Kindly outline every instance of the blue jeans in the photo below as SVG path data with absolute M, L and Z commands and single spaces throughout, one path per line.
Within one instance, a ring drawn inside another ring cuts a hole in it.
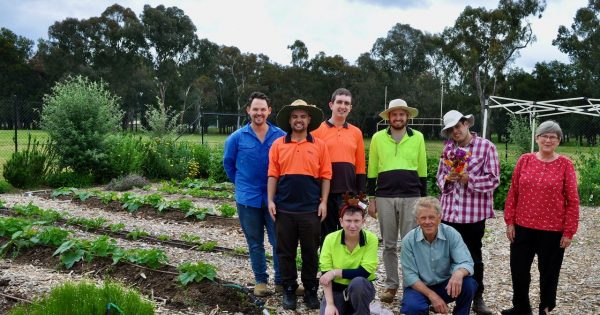
M 445 289 L 448 283 L 448 279 L 441 283 L 427 287 L 432 290 L 442 298 L 447 303 L 454 301 L 456 301 L 456 304 L 453 310 L 453 314 L 462 315 L 468 315 L 470 311 L 472 301 L 477 287 L 477 283 L 471 276 L 463 277 L 463 283 L 461 292 L 456 299 L 451 298 L 447 293 Z M 412 315 L 424 315 L 429 314 L 429 307 L 431 303 L 428 298 L 419 292 L 407 286 L 404 291 L 400 312 L 403 314 Z
M 254 274 L 256 283 L 268 283 L 268 279 L 265 250 L 264 247 L 264 228 L 266 227 L 269 242 L 274 250 L 276 247 L 276 242 L 275 225 L 266 207 L 258 208 L 250 207 L 237 203 L 237 209 L 240 223 L 248 245 L 251 264 Z M 281 284 L 282 282 L 279 270 L 279 261 L 275 250 L 272 251 L 273 261 L 275 284 Z

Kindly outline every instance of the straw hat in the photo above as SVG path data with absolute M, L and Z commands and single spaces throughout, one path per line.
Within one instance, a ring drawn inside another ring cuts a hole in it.
M 289 122 L 290 116 L 292 111 L 297 110 L 304 110 L 311 116 L 311 120 L 307 128 L 308 133 L 309 132 L 318 128 L 322 121 L 324 116 L 322 110 L 315 105 L 311 105 L 307 104 L 304 100 L 298 99 L 293 102 L 292 104 L 284 106 L 278 113 L 276 117 L 276 121 L 278 126 L 283 130 L 287 132 L 291 132 L 291 127 Z
M 418 116 L 418 109 L 411 107 L 409 107 L 405 101 L 401 99 L 394 99 L 389 102 L 389 107 L 378 115 L 385 120 L 389 120 L 389 113 L 392 111 L 399 109 L 405 110 L 409 115 L 410 117 L 408 118 L 414 118 Z

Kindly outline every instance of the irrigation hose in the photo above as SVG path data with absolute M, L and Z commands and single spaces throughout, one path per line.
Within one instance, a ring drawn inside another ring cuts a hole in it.
M 111 309 L 115 309 L 119 314 L 123 315 L 125 314 L 121 308 L 115 304 L 113 303 L 109 303 L 108 302 L 107 307 L 106 315 L 111 315 Z

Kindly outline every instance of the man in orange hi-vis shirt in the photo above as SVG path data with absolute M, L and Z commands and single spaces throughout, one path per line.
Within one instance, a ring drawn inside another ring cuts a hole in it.
M 339 212 L 343 202 L 343 194 L 349 192 L 355 195 L 366 192 L 366 169 L 364 144 L 362 130 L 347 122 L 347 118 L 352 109 L 352 94 L 348 89 L 339 88 L 332 93 L 329 105 L 331 112 L 331 118 L 321 123 L 319 127 L 311 135 L 324 140 L 328 148 L 332 163 L 332 178 L 327 207 L 328 213 L 326 218 L 321 225 L 321 245 L 328 234 L 341 228 L 339 218 Z
M 296 259 L 298 242 L 300 242 L 302 262 L 301 278 L 304 288 L 304 302 L 309 309 L 320 309 L 320 304 L 317 294 L 319 283 L 317 278 L 318 266 L 317 250 L 320 243 L 320 231 L 321 221 L 327 217 L 327 201 L 332 173 L 330 156 L 325 142 L 312 136 L 309 132 L 317 128 L 323 118 L 323 112 L 314 105 L 308 105 L 304 100 L 297 100 L 285 107 L 278 113 L 276 120 L 279 127 L 288 133 L 273 142 L 269 154 L 268 182 L 267 186 L 268 200 L 268 208 L 275 222 L 280 271 L 284 288 L 283 309 L 296 309 L 296 298 L 295 291 L 298 286 L 297 281 Z

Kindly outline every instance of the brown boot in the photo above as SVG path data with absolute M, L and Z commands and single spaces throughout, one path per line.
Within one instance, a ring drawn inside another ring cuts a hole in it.
M 385 289 L 383 293 L 380 296 L 380 298 L 381 302 L 390 303 L 392 303 L 396 295 L 397 291 L 397 289 Z
M 480 315 L 492 315 L 493 313 L 491 309 L 487 307 L 484 301 L 481 293 L 475 295 L 472 305 L 472 309 L 475 314 Z

